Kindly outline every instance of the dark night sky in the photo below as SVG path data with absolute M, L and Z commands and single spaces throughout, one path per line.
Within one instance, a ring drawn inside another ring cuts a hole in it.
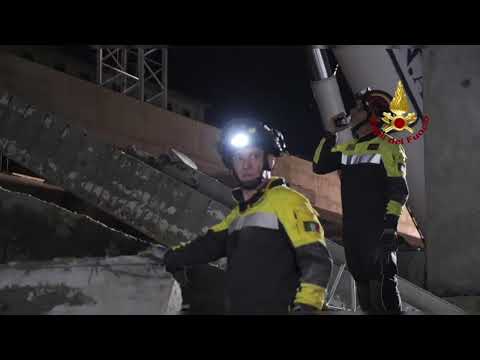
M 218 127 L 233 117 L 253 117 L 281 130 L 285 135 L 289 152 L 294 155 L 310 160 L 322 134 L 321 120 L 310 87 L 311 76 L 306 48 L 301 46 L 263 46 L 177 47 L 169 48 L 169 88 L 202 100 L 212 105 L 211 111 L 207 114 L 208 122 Z

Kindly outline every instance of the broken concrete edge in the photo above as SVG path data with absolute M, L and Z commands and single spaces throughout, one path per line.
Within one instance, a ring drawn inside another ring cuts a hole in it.
M 132 241 L 141 242 L 147 245 L 153 245 L 153 242 L 148 242 L 144 240 L 140 239 L 116 229 L 109 227 L 101 222 L 87 215 L 72 211 L 68 209 L 62 207 L 54 203 L 45 201 L 38 198 L 32 195 L 25 193 L 13 191 L 4 188 L 0 186 L 0 191 L 11 193 L 15 195 L 28 201 L 31 200 L 56 209 L 61 212 L 64 212 L 74 217 L 83 218 L 92 223 L 103 228 L 108 231 L 116 233 Z
M 173 284 L 171 288 L 169 299 L 167 303 L 166 308 L 164 312 L 165 315 L 181 315 L 183 299 L 182 296 L 182 291 L 179 283 L 175 280 L 174 280 Z
M 179 314 L 182 306 L 182 295 L 179 285 L 171 275 L 167 273 L 162 265 L 149 259 L 133 256 L 123 256 L 112 258 L 85 258 L 78 260 L 59 259 L 55 262 L 46 262 L 21 264 L 17 267 L 1 265 L 2 279 L 0 289 L 0 312 L 6 314 L 136 314 L 155 314 L 160 315 Z M 109 290 L 104 289 L 105 284 Z
M 15 196 L 23 199 L 27 201 L 31 200 L 56 209 L 64 212 L 70 215 L 74 216 L 78 216 L 80 218 L 84 218 L 98 226 L 100 226 L 106 230 L 112 232 L 116 233 L 127 239 L 138 242 L 142 243 L 147 246 L 152 247 L 156 247 L 167 248 L 167 246 L 165 245 L 153 242 L 154 241 L 149 242 L 139 239 L 133 236 L 120 231 L 109 227 L 102 223 L 86 215 L 71 211 L 67 209 L 52 203 L 39 199 L 36 197 L 29 194 L 18 192 L 8 190 L 0 186 L 0 190 L 10 194 L 14 194 Z M 223 258 L 211 263 L 211 265 L 216 266 L 222 269 L 226 269 L 226 260 L 227 259 Z M 36 262 L 27 262 L 21 261 L 23 269 L 30 269 L 36 266 Z M 69 259 L 64 258 L 60 260 L 54 259 L 58 263 L 56 264 L 60 266 L 67 263 Z M 12 265 L 20 262 L 13 262 L 9 264 Z M 83 266 L 89 266 L 88 262 Z M 103 265 L 101 264 L 97 264 L 98 266 Z
M 74 258 L 55 258 L 50 261 L 16 261 L 5 264 L 0 264 L 0 270 L 8 268 L 14 268 L 15 270 L 26 271 L 41 267 L 44 268 L 61 268 L 66 266 L 73 267 L 100 267 L 123 266 L 145 266 L 147 265 L 163 267 L 163 264 L 150 258 L 136 255 L 131 255 L 127 256 L 105 257 L 92 258 L 88 257 Z
M 232 188 L 215 177 L 209 175 L 199 170 L 193 162 L 184 154 L 170 147 L 169 153 L 163 154 L 156 156 L 145 151 L 137 149 L 134 145 L 125 146 L 118 149 L 124 153 L 137 159 L 171 177 L 178 181 L 182 182 L 188 186 L 193 188 L 204 195 L 221 204 L 230 210 L 234 208 L 236 203 L 231 193 Z

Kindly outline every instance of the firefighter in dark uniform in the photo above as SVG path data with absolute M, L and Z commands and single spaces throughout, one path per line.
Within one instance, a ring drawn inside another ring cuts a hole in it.
M 368 88 L 355 95 L 355 104 L 350 113 L 353 139 L 346 143 L 336 145 L 336 135 L 329 134 L 321 140 L 313 158 L 313 171 L 318 174 L 325 174 L 340 169 L 342 205 L 343 211 L 343 240 L 348 267 L 356 282 L 360 305 L 364 312 L 372 314 L 400 314 L 402 307 L 397 282 L 396 250 L 398 246 L 397 231 L 398 222 L 402 209 L 408 198 L 408 188 L 406 178 L 406 155 L 403 146 L 389 142 L 392 138 L 387 136 L 383 139 L 374 134 L 374 127 L 380 128 L 383 112 L 389 112 L 392 98 L 388 93 Z
M 241 186 L 232 192 L 238 204 L 222 222 L 210 228 L 206 234 L 190 242 L 171 249 L 165 254 L 164 261 L 167 271 L 176 272 L 187 266 L 205 264 L 227 256 L 225 303 L 226 312 L 230 314 L 262 314 L 313 313 L 324 308 L 328 281 L 331 273 L 332 261 L 325 244 L 324 233 L 316 212 L 305 197 L 288 186 L 283 178 L 270 176 L 276 159 L 285 151 L 285 144 L 281 133 L 255 121 L 231 121 L 223 130 L 218 148 L 224 163 L 231 171 Z

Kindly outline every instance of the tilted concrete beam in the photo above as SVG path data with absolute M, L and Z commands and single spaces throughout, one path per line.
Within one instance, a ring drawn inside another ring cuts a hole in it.
M 191 187 L 112 146 L 99 141 L 81 129 L 71 125 L 61 118 L 53 114 L 41 111 L 22 100 L 0 90 L 0 150 L 7 156 L 33 172 L 103 210 L 155 240 L 166 245 L 174 245 L 182 241 L 192 240 L 225 217 L 230 212 L 228 208 Z

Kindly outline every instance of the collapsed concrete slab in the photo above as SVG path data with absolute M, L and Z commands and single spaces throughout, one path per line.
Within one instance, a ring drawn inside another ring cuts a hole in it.
M 105 144 L 57 116 L 38 110 L 33 106 L 0 90 L 0 150 L 8 157 L 52 183 L 61 187 L 126 223 L 156 241 L 168 245 L 175 245 L 179 242 L 192 240 L 225 217 L 230 212 L 228 208 L 191 187 L 131 156 L 111 145 Z
M 14 260 L 49 260 L 55 257 L 95 257 L 107 255 L 132 255 L 145 248 L 147 244 L 140 242 L 137 238 L 111 228 L 87 216 L 73 212 L 51 203 L 40 200 L 30 195 L 6 190 L 0 187 L 0 216 L 2 223 L 0 230 L 0 264 Z
M 108 258 L 61 259 L 48 262 L 34 262 L 12 263 L 0 266 L 0 314 L 18 314 L 33 315 L 37 314 L 60 315 L 158 315 L 178 314 L 181 309 L 182 298 L 179 285 L 170 274 L 166 273 L 163 266 L 148 258 L 137 256 L 123 256 Z

